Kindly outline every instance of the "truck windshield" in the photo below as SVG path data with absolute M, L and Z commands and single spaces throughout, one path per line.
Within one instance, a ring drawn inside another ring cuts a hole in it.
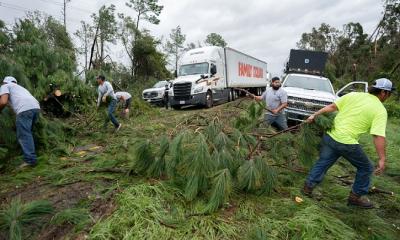
M 321 78 L 317 78 L 304 76 L 288 76 L 283 86 L 284 87 L 293 87 L 306 89 L 310 90 L 314 90 L 328 92 L 333 94 L 333 90 L 329 82 L 329 80 Z
M 154 88 L 158 88 L 165 87 L 166 84 L 167 86 L 168 82 L 166 81 L 160 81 L 156 83 L 153 87 Z
M 209 64 L 207 63 L 198 63 L 194 64 L 182 65 L 179 70 L 179 76 L 191 75 L 200 74 L 207 74 L 209 69 Z

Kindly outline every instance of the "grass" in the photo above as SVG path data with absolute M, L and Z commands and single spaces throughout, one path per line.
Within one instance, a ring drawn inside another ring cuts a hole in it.
M 75 225 L 75 231 L 79 231 L 83 230 L 85 226 L 92 222 L 92 219 L 88 209 L 82 208 L 68 208 L 70 209 L 65 209 L 57 213 L 53 216 L 51 220 L 51 224 L 54 224 L 60 226 L 67 224 Z
M 22 203 L 20 198 L 15 198 L 10 204 L 3 207 L 0 211 L 0 230 L 4 231 L 7 239 L 14 240 L 18 240 L 22 239 L 24 235 L 23 228 L 30 225 L 35 224 L 40 225 L 40 218 L 44 215 L 49 214 L 53 211 L 53 207 L 49 202 L 45 201 L 34 201 L 27 203 Z
M 208 116 L 223 118 L 225 114 L 236 111 L 229 103 L 209 110 L 195 109 L 176 111 L 157 109 L 148 114 L 137 116 L 123 122 L 123 129 L 116 135 L 112 134 L 111 127 L 104 132 L 81 129 L 73 141 L 76 146 L 95 144 L 103 147 L 103 151 L 93 156 L 78 157 L 70 149 L 61 155 L 48 152 L 41 152 L 42 159 L 36 168 L 19 172 L 8 172 L 0 176 L 0 194 L 29 190 L 39 182 L 56 190 L 78 181 L 95 186 L 87 198 L 57 210 L 56 214 L 46 222 L 47 226 L 70 224 L 75 226 L 73 232 L 86 234 L 93 239 L 183 239 L 397 239 L 400 234 L 400 160 L 400 137 L 398 133 L 399 119 L 390 119 L 387 128 L 387 169 L 383 176 L 373 177 L 373 185 L 397 193 L 393 196 L 378 194 L 369 197 L 379 207 L 372 210 L 359 210 L 347 206 L 345 201 L 351 186 L 342 186 L 336 176 L 350 175 L 350 179 L 354 178 L 355 169 L 343 159 L 329 170 L 324 182 L 315 190 L 323 198 L 319 201 L 303 197 L 300 192 L 306 174 L 278 167 L 277 183 L 271 195 L 263 194 L 259 195 L 239 193 L 233 188 L 229 200 L 215 203 L 223 207 L 215 213 L 205 215 L 203 211 L 209 203 L 203 197 L 189 203 L 180 191 L 172 183 L 120 173 L 90 171 L 108 168 L 128 169 L 132 164 L 131 154 L 135 140 L 144 137 L 152 141 L 158 140 L 161 134 L 182 131 L 181 124 L 177 130 L 176 126 L 195 115 Z M 115 210 L 103 217 L 95 218 L 96 201 L 114 201 Z M 377 158 L 371 137 L 366 134 L 361 140 L 364 150 L 375 163 Z M 274 155 L 284 151 L 282 164 L 294 157 L 290 148 L 281 147 L 277 153 L 265 154 L 269 162 Z M 289 134 L 277 138 L 283 146 L 293 143 Z M 298 203 L 293 200 L 297 196 L 303 198 L 304 202 Z M 274 143 L 267 143 L 263 147 L 270 148 Z M 40 228 L 31 234 L 37 237 Z

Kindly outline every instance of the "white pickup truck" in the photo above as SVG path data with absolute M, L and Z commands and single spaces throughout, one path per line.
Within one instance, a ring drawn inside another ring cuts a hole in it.
M 312 114 L 325 106 L 330 104 L 335 101 L 338 97 L 342 96 L 350 92 L 358 91 L 359 92 L 367 92 L 369 83 L 360 81 L 352 82 L 346 85 L 335 93 L 334 89 L 331 82 L 328 78 L 322 76 L 323 71 L 327 57 L 325 53 L 300 50 L 291 50 L 289 61 L 286 70 L 287 74 L 284 78 L 282 86 L 288 94 L 288 106 L 286 109 L 286 113 L 288 120 L 297 121 L 302 121 Z
M 152 104 L 160 105 L 164 105 L 165 103 L 164 104 L 165 97 L 164 99 L 166 87 L 168 85 L 170 85 L 170 82 L 165 80 L 163 80 L 158 82 L 151 88 L 145 89 L 142 93 L 142 99 Z

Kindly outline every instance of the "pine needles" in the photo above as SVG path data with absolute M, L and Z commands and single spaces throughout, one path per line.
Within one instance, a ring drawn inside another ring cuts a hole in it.
M 298 158 L 301 164 L 309 168 L 313 163 L 313 162 L 317 157 L 322 135 L 327 131 L 331 130 L 334 126 L 334 122 L 335 114 L 330 113 L 328 114 L 324 114 L 317 117 L 314 124 L 307 124 L 303 125 L 298 135 L 297 142 L 298 154 Z
M 13 200 L 10 204 L 1 210 L 0 211 L 0 230 L 4 231 L 8 231 L 8 239 L 13 240 L 18 240 L 22 239 L 23 233 L 23 228 L 31 224 L 35 224 L 43 215 L 50 214 L 53 210 L 52 206 L 49 202 L 45 201 L 35 201 L 23 204 L 19 198 L 18 198 Z
M 166 176 L 181 188 L 187 201 L 192 201 L 201 196 L 207 196 L 208 204 L 202 211 L 208 213 L 215 211 L 227 201 L 235 189 L 253 193 L 270 193 L 275 181 L 275 175 L 273 169 L 267 165 L 266 161 L 258 156 L 259 141 L 251 135 L 243 134 L 238 130 L 231 132 L 226 132 L 221 123 L 215 120 L 201 131 L 185 131 L 173 138 L 170 145 L 167 137 L 161 137 L 158 144 L 152 144 L 147 140 L 138 140 L 133 149 L 134 159 L 132 170 L 145 176 L 161 178 Z
M 215 173 L 216 174 L 212 177 L 213 179 L 213 187 L 211 196 L 207 206 L 205 210 L 207 212 L 213 212 L 215 211 L 221 206 L 228 201 L 233 189 L 233 184 L 231 175 L 230 170 L 226 168 L 221 170 Z
M 285 158 L 290 159 L 296 154 L 302 164 L 309 166 L 317 153 L 317 149 L 320 139 L 318 135 L 322 131 L 329 129 L 333 126 L 333 117 L 323 116 L 317 118 L 316 124 L 303 124 L 299 134 L 280 138 L 283 144 L 289 144 L 293 146 L 274 144 L 270 141 L 263 145 L 262 140 L 258 135 L 254 136 L 251 132 L 258 127 L 259 120 L 264 110 L 264 105 L 257 103 L 252 103 L 246 112 L 234 120 L 234 127 L 229 127 L 216 117 L 205 127 L 200 127 L 195 130 L 186 130 L 171 139 L 163 135 L 156 143 L 143 139 L 139 140 L 135 143 L 132 151 L 134 160 L 132 166 L 132 171 L 148 177 L 164 179 L 166 177 L 182 189 L 183 195 L 188 202 L 193 201 L 198 197 L 206 197 L 208 202 L 203 212 L 209 213 L 215 211 L 228 201 L 234 190 L 256 194 L 271 194 L 276 182 L 276 174 L 274 168 L 268 164 L 266 156 L 270 157 L 268 160 L 280 159 L 278 148 L 286 152 Z M 265 146 L 271 154 L 266 155 Z M 287 151 L 291 148 L 298 149 L 293 151 Z M 297 141 L 292 139 L 297 137 Z

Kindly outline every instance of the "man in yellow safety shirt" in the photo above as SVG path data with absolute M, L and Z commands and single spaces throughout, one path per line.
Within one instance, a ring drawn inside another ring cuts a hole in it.
M 393 89 L 392 81 L 384 78 L 376 80 L 373 85 L 369 87 L 368 93 L 362 93 L 356 92 L 350 93 L 338 99 L 333 103 L 321 109 L 309 117 L 306 122 L 310 123 L 313 122 L 316 116 L 325 113 L 338 111 L 334 121 L 334 127 L 324 135 L 318 161 L 314 165 L 307 178 L 303 189 L 303 193 L 308 196 L 312 196 L 312 192 L 316 185 L 322 181 L 324 176 L 330 167 L 336 162 L 339 157 L 342 157 L 349 161 L 357 170 L 354 183 L 348 198 L 348 205 L 357 206 L 363 208 L 374 208 L 373 204 L 367 198 L 361 197 L 367 194 L 369 189 L 371 176 L 374 171 L 373 165 L 359 144 L 359 138 L 361 134 L 368 132 L 372 135 L 374 143 L 379 159 L 375 174 L 380 174 L 384 171 L 386 158 L 385 149 L 385 135 L 387 119 L 387 113 L 385 108 L 382 103 L 390 96 Z

